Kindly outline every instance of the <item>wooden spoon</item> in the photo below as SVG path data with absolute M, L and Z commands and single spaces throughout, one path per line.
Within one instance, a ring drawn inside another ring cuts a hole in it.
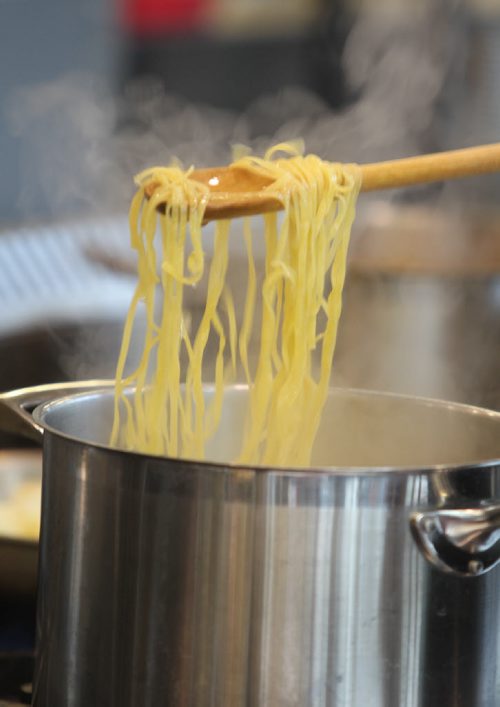
M 455 179 L 500 171 L 500 143 L 372 164 L 361 165 L 362 177 L 361 191 L 366 192 Z M 205 213 L 205 221 L 238 217 L 273 212 L 283 209 L 283 204 L 279 196 L 270 189 L 273 181 L 244 167 L 231 166 L 194 170 L 189 177 L 210 187 L 210 196 Z M 152 196 L 158 185 L 152 183 L 147 185 L 145 191 L 148 198 Z

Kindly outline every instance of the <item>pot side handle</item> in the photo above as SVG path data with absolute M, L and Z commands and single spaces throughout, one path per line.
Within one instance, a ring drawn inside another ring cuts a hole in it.
M 410 520 L 410 528 L 415 541 L 423 556 L 434 566 L 444 572 L 462 577 L 477 577 L 491 570 L 500 560 L 500 505 L 489 505 L 473 509 L 442 509 L 434 511 L 412 513 Z
M 34 420 L 32 413 L 35 408 L 44 403 L 78 393 L 88 392 L 114 386 L 114 381 L 108 380 L 95 380 L 83 382 L 79 381 L 60 384 L 48 384 L 26 388 L 0 394 L 0 427 L 2 431 L 27 437 L 39 443 L 41 442 L 43 435 L 43 428 Z

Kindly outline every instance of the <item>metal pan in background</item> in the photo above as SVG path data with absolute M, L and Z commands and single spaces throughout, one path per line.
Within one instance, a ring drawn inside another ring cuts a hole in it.
M 500 410 L 500 212 L 485 209 L 480 212 L 434 208 L 373 203 L 357 220 L 350 250 L 350 263 L 343 296 L 343 309 L 333 371 L 333 385 L 379 390 L 450 400 Z

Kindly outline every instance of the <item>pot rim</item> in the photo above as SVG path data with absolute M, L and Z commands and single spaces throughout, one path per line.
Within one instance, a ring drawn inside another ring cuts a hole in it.
M 214 472 L 246 472 L 292 476 L 332 476 L 339 477 L 396 475 L 405 476 L 414 475 L 423 476 L 436 473 L 462 472 L 468 470 L 487 471 L 500 466 L 500 457 L 486 460 L 465 462 L 458 464 L 441 464 L 422 466 L 366 466 L 352 467 L 338 466 L 285 467 L 279 466 L 242 464 L 166 456 L 125 449 L 87 440 L 61 431 L 44 421 L 44 417 L 53 410 L 76 400 L 100 397 L 104 394 L 114 396 L 114 388 L 107 386 L 83 392 L 67 394 L 52 400 L 39 404 L 32 412 L 33 419 L 43 430 L 57 437 L 106 453 L 133 456 L 142 460 L 163 461 L 185 468 L 186 464 Z M 375 397 L 396 400 L 412 401 L 421 404 L 494 419 L 498 421 L 500 434 L 500 411 L 491 410 L 468 404 L 453 402 L 422 396 L 416 396 L 397 393 L 352 388 L 330 387 L 329 391 L 348 396 Z M 228 386 L 228 390 L 248 390 L 247 384 L 235 384 Z M 206 384 L 203 389 L 209 392 L 215 389 L 213 384 Z

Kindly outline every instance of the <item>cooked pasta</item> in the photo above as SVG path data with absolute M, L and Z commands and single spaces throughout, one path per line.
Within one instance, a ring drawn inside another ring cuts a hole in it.
M 190 172 L 176 167 L 148 169 L 136 177 L 139 188 L 132 202 L 130 212 L 131 245 L 138 253 L 138 282 L 127 318 L 116 374 L 115 411 L 111 442 L 115 445 L 159 455 L 204 459 L 205 445 L 219 425 L 227 379 L 240 366 L 249 389 L 245 431 L 236 463 L 287 466 L 308 465 L 328 390 L 341 308 L 348 245 L 361 178 L 357 166 L 326 163 L 313 155 L 298 155 L 294 145 L 282 144 L 271 149 L 263 159 L 247 155 L 235 163 L 271 177 L 270 190 L 283 201 L 284 215 L 264 215 L 265 270 L 259 281 L 255 261 L 251 219 L 245 220 L 244 229 L 248 271 L 245 303 L 239 325 L 227 279 L 232 221 L 217 221 L 213 254 L 207 273 L 206 297 L 203 315 L 195 332 L 189 332 L 182 304 L 185 286 L 201 286 L 206 267 L 202 230 L 204 214 L 209 195 L 207 187 L 189 178 Z M 137 306 L 143 300 L 147 322 L 140 365 L 131 373 L 124 375 Z M 217 340 L 214 372 L 207 381 L 206 350 L 210 336 Z M 214 395 L 208 405 L 204 396 L 204 382 L 214 383 Z M 151 199 L 146 197 L 145 187 L 153 181 L 157 186 Z M 181 355 L 187 356 L 187 372 L 181 381 Z M 257 348 L 256 365 L 251 366 L 249 348 Z M 129 386 L 133 388 L 132 396 L 124 395 Z

